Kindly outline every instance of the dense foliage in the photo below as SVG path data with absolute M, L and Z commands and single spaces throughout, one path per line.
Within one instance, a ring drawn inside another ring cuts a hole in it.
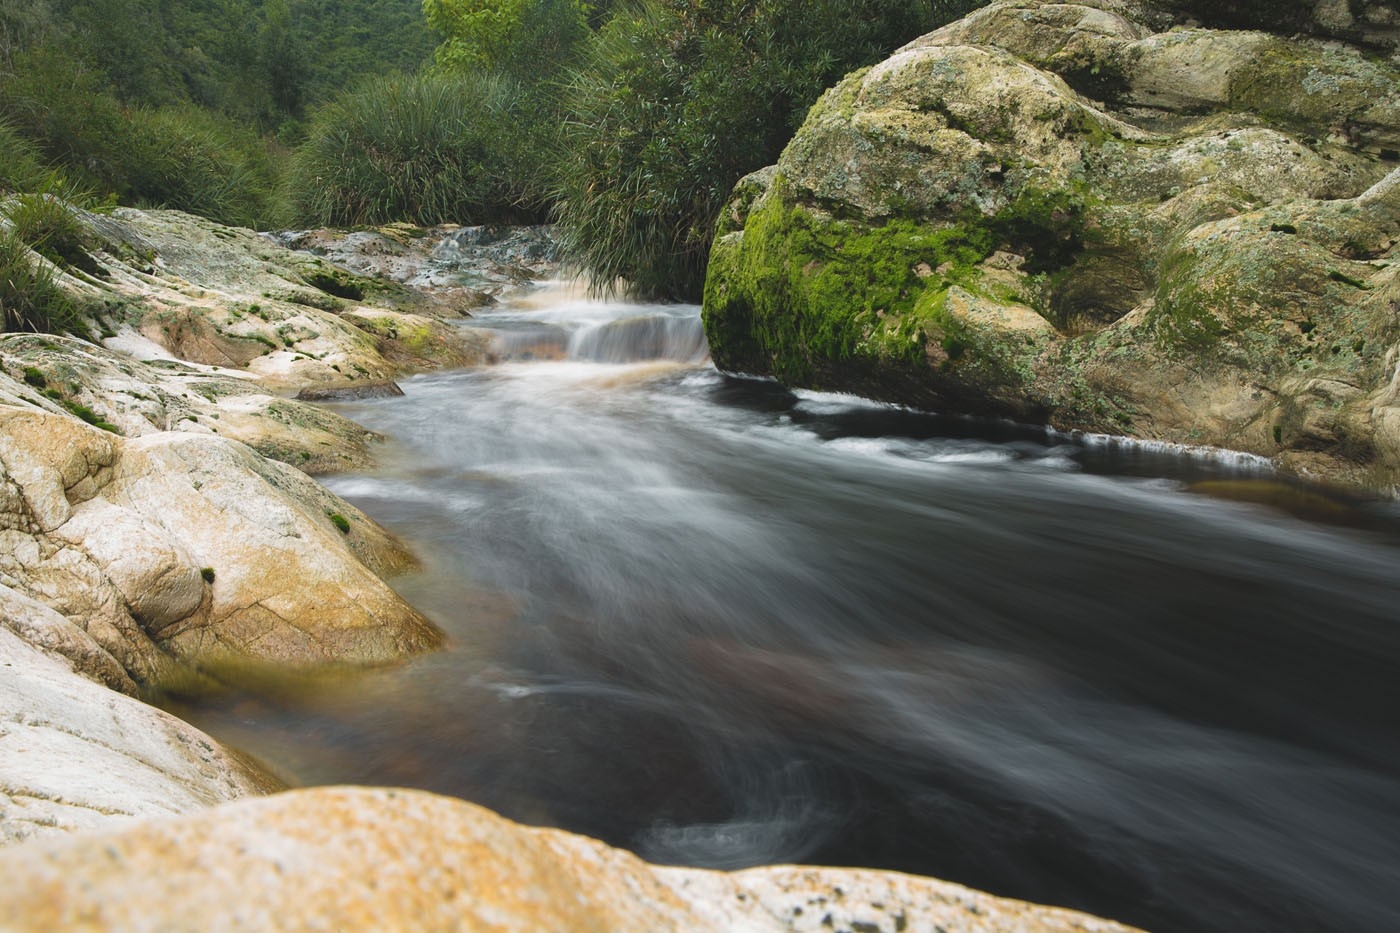
M 423 0 L 423 9 L 429 25 L 445 37 L 435 53 L 437 64 L 452 71 L 485 70 L 504 74 L 532 84 L 570 63 L 577 47 L 589 34 L 589 6 L 576 0 Z
M 569 120 L 565 125 L 557 190 L 558 216 L 568 244 L 597 284 L 623 281 L 632 293 L 652 297 L 698 299 L 717 214 L 738 178 L 774 160 L 821 92 L 850 70 L 874 62 L 904 42 L 979 4 L 970 0 L 759 0 L 648 0 L 616 14 L 601 28 L 568 87 Z
M 0 120 L 30 145 L 38 159 L 64 173 L 75 184 L 124 203 L 181 208 L 230 223 L 267 226 L 289 221 L 276 192 L 284 146 L 302 138 L 306 114 L 357 76 L 416 68 L 430 56 L 433 42 L 416 0 L 0 0 Z M 34 183 L 8 177 L 0 180 L 6 188 L 28 190 Z
M 40 188 L 47 176 L 38 147 L 8 123 L 0 121 L 0 190 L 21 191 L 34 191 Z
M 543 219 L 553 208 L 582 267 L 599 283 L 621 282 L 636 295 L 694 299 L 699 293 L 717 212 L 741 175 L 773 161 L 820 92 L 846 73 L 977 4 L 975 0 L 601 0 L 0 0 L 0 146 L 13 151 L 0 186 L 30 191 L 56 166 L 73 185 L 109 201 L 180 208 L 230 223 L 262 227 L 300 223 L 493 222 Z
M 0 232 L 0 331 L 69 332 L 87 336 L 86 323 L 76 303 L 56 281 L 59 269 L 91 269 L 84 230 L 65 201 L 51 194 L 30 194 L 9 198 L 0 206 L 6 225 Z
M 287 187 L 299 218 L 318 224 L 353 225 L 408 221 L 420 224 L 539 220 L 544 210 L 537 196 L 544 146 L 531 146 L 532 102 L 513 81 L 485 72 L 470 72 L 461 76 L 434 74 L 380 79 L 339 98 L 316 114 L 306 143 L 294 155 Z
M 0 233 L 0 332 L 21 331 L 53 332 L 71 329 L 75 316 L 71 300 L 55 281 L 53 267 L 39 259 L 27 243 L 8 230 Z
M 10 65 L 6 44 L 18 52 L 44 46 L 98 72 L 108 90 L 123 103 L 156 106 L 190 103 L 245 120 L 255 120 L 262 130 L 277 129 L 283 122 L 300 117 L 306 108 L 334 95 L 358 76 L 416 69 L 432 53 L 433 37 L 422 17 L 418 0 L 0 0 L 0 38 L 0 56 Z

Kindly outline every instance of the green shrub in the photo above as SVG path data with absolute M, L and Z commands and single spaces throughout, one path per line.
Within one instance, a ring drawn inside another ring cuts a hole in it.
M 544 153 L 538 141 L 545 128 L 535 101 L 524 94 L 514 82 L 475 72 L 460 76 L 437 74 L 376 79 L 330 103 L 313 117 L 307 141 L 295 152 L 287 182 L 288 197 L 300 222 L 347 226 L 404 221 L 417 224 L 533 221 L 542 215 L 541 182 Z
M 648 0 L 613 17 L 591 44 L 586 63 L 569 81 L 564 146 L 554 194 L 567 247 L 598 284 L 624 280 L 629 290 L 641 296 L 697 300 L 700 294 L 716 217 L 738 178 L 775 160 L 821 92 L 849 71 L 878 60 L 899 45 L 980 4 L 974 0 L 822 0 L 808 3 L 797 0 Z
M 0 331 L 15 332 L 73 333 L 82 336 L 87 335 L 87 328 L 75 304 L 57 283 L 53 267 L 35 254 L 28 245 L 11 231 L 2 231 L 0 235 Z
M 0 120 L 0 191 L 25 192 L 37 190 L 45 184 L 49 174 L 43 165 L 39 149 L 7 122 Z
M 64 200 L 51 194 L 35 193 L 16 196 L 4 207 L 4 214 L 10 221 L 13 234 L 47 259 L 62 267 L 79 269 L 90 274 L 98 274 L 99 268 L 88 252 L 89 236 L 82 222 Z
M 568 66 L 576 48 L 588 35 L 588 4 L 575 0 L 423 0 L 423 9 L 428 25 L 445 36 L 434 55 L 439 66 L 451 72 L 489 71 L 534 84 L 556 69 Z
M 123 106 L 96 72 L 59 50 L 41 49 L 16 57 L 16 71 L 0 77 L 0 119 L 7 120 L 17 134 L 31 140 L 45 158 L 61 167 L 81 187 L 116 196 L 122 203 L 180 209 L 233 225 L 269 227 L 284 219 L 275 194 L 277 166 L 266 145 L 253 129 L 192 105 L 157 109 Z
M 122 108 L 98 74 L 61 50 L 42 48 L 16 56 L 14 69 L 0 76 L 0 115 L 20 135 L 34 143 L 46 161 L 73 168 L 81 180 L 96 182 L 108 173 L 108 162 L 123 135 L 120 131 Z
M 266 229 L 280 224 L 286 217 L 276 194 L 278 168 L 261 139 L 249 129 L 238 127 L 226 118 L 190 106 L 157 110 L 134 109 L 125 116 L 126 143 L 120 160 L 115 164 L 112 181 L 122 187 L 123 199 L 139 205 L 172 208 L 207 217 L 226 224 Z

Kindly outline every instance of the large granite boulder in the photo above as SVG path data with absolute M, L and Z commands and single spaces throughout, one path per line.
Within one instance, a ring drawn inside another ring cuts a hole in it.
M 556 830 L 524 828 L 471 804 L 414 791 L 324 787 L 227 805 L 176 821 L 153 821 L 118 831 L 30 843 L 0 854 L 0 910 L 6 930 L 192 931 L 321 929 L 347 931 L 417 930 L 464 931 L 566 930 L 617 933 L 664 931 L 799 931 L 858 930 L 864 933 L 994 933 L 1127 933 L 1129 927 L 1074 912 L 999 898 L 948 883 L 889 872 L 781 867 L 755 869 L 733 874 L 653 866 L 602 843 Z
M 720 223 L 705 292 L 705 328 L 720 368 L 772 375 L 789 384 L 854 391 L 918 406 L 1185 443 L 1227 446 L 1269 456 L 1299 471 L 1384 486 L 1400 477 L 1395 376 L 1400 343 L 1395 262 L 1400 258 L 1400 68 L 1341 44 L 1258 32 L 1179 27 L 1160 33 L 1161 15 L 1118 0 L 1059 3 L 1001 0 L 914 42 L 881 64 L 848 77 L 822 98 L 777 164 L 742 181 Z

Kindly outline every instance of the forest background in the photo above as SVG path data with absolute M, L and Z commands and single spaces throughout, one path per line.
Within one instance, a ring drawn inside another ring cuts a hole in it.
M 333 225 L 557 222 L 570 257 L 596 283 L 618 283 L 637 297 L 698 301 L 717 214 L 742 175 L 773 162 L 822 91 L 852 70 L 876 62 L 900 45 L 983 4 L 986 0 L 234 0 L 0 0 L 0 189 L 23 196 L 5 201 L 7 228 L 0 235 L 0 272 L 22 262 L 28 246 L 61 261 L 74 230 L 54 200 L 99 210 L 116 204 L 181 209 L 225 223 L 263 229 Z

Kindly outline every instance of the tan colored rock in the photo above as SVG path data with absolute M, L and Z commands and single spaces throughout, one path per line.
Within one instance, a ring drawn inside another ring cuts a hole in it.
M 447 323 L 427 316 L 367 308 L 357 308 L 344 314 L 343 319 L 375 338 L 377 350 L 400 371 L 409 372 L 444 366 L 463 366 L 481 363 L 491 357 L 491 338 L 480 330 Z
M 91 636 L 136 682 L 157 682 L 174 668 L 173 657 L 198 665 L 255 661 L 296 666 L 388 662 L 438 645 L 441 635 L 376 576 L 412 564 L 404 549 L 358 511 L 292 468 L 263 458 L 243 444 L 209 435 L 161 433 L 125 440 L 62 415 L 0 405 L 0 499 L 7 503 L 0 529 L 0 584 L 14 587 L 63 613 Z
M 354 555 L 342 533 L 317 503 L 336 503 L 334 498 L 298 471 L 262 458 L 242 445 L 197 435 L 163 435 L 129 441 L 115 475 L 111 501 L 141 514 L 187 548 L 198 564 L 214 571 L 207 617 L 194 616 L 152 633 L 165 648 L 188 658 L 233 660 L 244 655 L 292 664 L 337 662 L 382 663 L 437 646 L 441 637 Z M 346 503 L 339 503 L 334 513 L 368 522 Z
M 263 454 L 314 474 L 366 468 L 372 461 L 371 447 L 381 438 L 325 408 L 272 395 L 248 373 L 176 360 L 161 349 L 128 333 L 111 349 L 68 337 L 25 334 L 0 334 L 0 401 L 63 414 L 80 405 L 129 437 L 168 431 L 213 434 L 241 441 Z M 42 385 L 27 384 L 25 378 L 37 379 Z
M 387 361 L 376 347 L 376 339 L 340 316 L 349 310 L 367 307 L 386 315 L 418 311 L 457 318 L 461 308 L 367 268 L 364 276 L 305 252 L 291 251 L 268 237 L 179 212 L 120 209 L 107 216 L 73 210 L 98 245 L 92 256 L 104 272 L 100 278 L 60 274 L 61 282 L 87 304 L 104 306 L 97 324 L 113 347 L 157 348 L 158 354 L 198 365 L 248 371 L 266 387 L 291 390 L 310 385 L 391 378 L 404 361 Z M 415 368 L 476 362 L 477 343 L 470 338 L 423 343 L 409 362 Z
M 652 866 L 602 843 L 554 830 L 524 828 L 471 804 L 420 792 L 353 788 L 322 788 L 229 805 L 177 821 L 156 821 L 118 831 L 29 844 L 0 854 L 0 912 L 8 918 L 6 930 L 202 931 L 283 929 L 493 931 L 546 930 L 607 931 L 757 931 L 851 929 L 944 933 L 1070 933 L 1127 933 L 1128 927 L 1078 913 L 995 897 L 943 882 L 886 872 L 778 867 L 729 874 Z

